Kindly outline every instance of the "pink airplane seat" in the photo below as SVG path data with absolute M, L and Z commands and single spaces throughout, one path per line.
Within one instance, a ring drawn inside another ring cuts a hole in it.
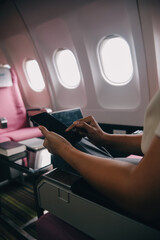
M 19 89 L 17 76 L 14 70 L 3 66 L 0 66 L 0 142 L 11 141 L 11 140 L 19 142 L 20 141 L 33 138 L 41 137 L 42 135 L 40 131 L 37 127 L 31 127 L 29 123 L 28 114 L 28 113 L 24 105 L 21 94 Z
M 2 139 L 0 136 L 0 143 L 10 141 L 10 138 L 6 137 L 2 137 Z
M 2 142 L 4 137 L 4 141 L 6 141 L 5 138 L 9 138 L 10 140 L 19 141 L 24 140 L 30 138 L 43 136 L 37 127 L 32 127 L 32 129 L 29 125 L 29 122 L 27 118 L 27 112 L 23 102 L 21 94 L 18 85 L 17 76 L 13 69 L 9 69 L 5 67 L 0 67 L 0 119 L 5 118 L 7 122 L 7 127 L 5 128 L 1 128 L 0 131 L 0 141 Z M 5 78 L 5 83 L 4 81 Z M 6 86 L 5 84 L 6 81 Z

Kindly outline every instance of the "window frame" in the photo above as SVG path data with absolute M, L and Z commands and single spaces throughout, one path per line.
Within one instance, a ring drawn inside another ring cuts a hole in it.
M 80 68 L 76 57 L 74 53 L 71 49 L 67 48 L 58 48 L 58 50 L 57 48 L 53 54 L 52 61 L 54 65 L 56 72 L 59 83 L 65 88 L 68 89 L 77 89 L 81 82 L 82 78 Z M 59 52 L 68 50 L 73 56 L 75 61 L 79 76 L 79 80 L 78 81 L 76 85 L 75 83 L 72 87 L 70 84 L 64 83 L 66 82 L 62 79 L 59 69 L 56 58 L 58 56 L 56 56 L 58 53 Z
M 28 84 L 33 91 L 37 92 L 41 92 L 45 89 L 46 85 L 44 79 L 44 77 L 39 64 L 37 60 L 36 59 L 28 58 L 29 59 L 25 59 L 23 62 L 23 67 L 24 71 L 27 81 Z M 28 73 L 26 64 L 31 61 L 35 61 L 40 71 L 40 73 L 42 77 L 42 83 L 43 87 L 39 88 L 36 88 L 35 86 L 35 82 L 33 85 L 32 80 L 30 77 Z
M 106 36 L 102 38 L 99 42 L 97 46 L 97 56 L 100 70 L 101 74 L 106 82 L 113 86 L 122 86 L 126 85 L 133 79 L 134 73 L 134 69 L 133 60 L 130 47 L 126 39 L 119 35 L 108 35 L 110 36 Z M 102 43 L 103 45 L 104 41 L 107 41 L 115 38 L 119 38 L 124 40 L 124 42 L 126 42 L 129 48 L 130 53 L 130 57 L 131 63 L 132 73 L 131 73 L 129 78 L 125 81 L 119 82 L 119 83 L 111 80 L 111 79 L 108 78 L 106 73 L 105 73 L 103 61 L 101 55 L 101 53 L 102 49 L 101 51 Z

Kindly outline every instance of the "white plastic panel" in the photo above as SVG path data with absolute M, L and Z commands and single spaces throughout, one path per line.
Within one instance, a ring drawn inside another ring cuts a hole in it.
M 72 51 L 68 49 L 58 49 L 56 53 L 53 56 L 53 63 L 57 71 L 57 73 L 59 80 L 63 86 L 69 89 L 72 89 L 77 88 L 81 80 L 80 72 L 78 66 L 76 59 Z
M 47 176 L 46 179 L 41 179 L 37 185 L 37 195 L 39 206 L 43 209 L 48 211 L 64 221 L 68 223 L 92 237 L 97 240 L 105 240 L 109 239 L 113 240 L 117 240 L 121 239 L 126 240 L 130 239 L 131 240 L 151 239 L 158 240 L 160 236 L 160 232 L 144 224 L 117 212 L 113 209 L 106 208 L 98 204 L 73 193 L 63 185 L 65 181 L 63 179 L 63 182 L 55 180 Z
M 101 3 L 96 3 L 91 6 L 85 8 L 83 14 L 83 24 L 85 24 L 85 42 L 87 51 L 91 58 L 89 58 L 92 71 L 92 74 L 96 92 L 97 99 L 101 107 L 106 109 L 107 111 L 110 109 L 114 110 L 129 111 L 133 111 L 137 112 L 137 110 L 141 104 L 145 102 L 145 106 L 148 101 L 147 96 L 148 88 L 146 80 L 147 79 L 144 52 L 137 7 L 136 5 L 136 1 L 131 2 L 122 0 L 118 1 L 113 1 L 109 3 L 109 1 L 101 1 Z M 101 39 L 114 34 L 123 37 L 128 43 L 130 47 L 131 52 L 133 61 L 134 71 L 133 79 L 129 83 L 124 86 L 113 86 L 105 81 L 101 73 L 97 68 L 98 63 L 97 60 L 97 54 L 95 50 L 96 48 L 98 52 L 97 47 Z M 86 14 L 89 12 L 91 14 Z M 132 12 L 130 11 L 132 8 Z
M 45 87 L 44 79 L 38 63 L 35 59 L 30 59 L 32 60 L 26 60 L 24 63 L 24 69 L 28 83 L 31 88 L 32 89 L 37 92 L 41 92 Z
M 98 49 L 97 47 L 97 52 L 99 60 L 99 66 L 101 70 L 101 73 L 104 79 L 105 80 L 112 85 L 116 86 L 125 85 L 130 81 L 132 80 L 133 74 L 133 67 L 132 58 L 129 45 L 128 44 L 126 40 L 120 36 L 114 35 L 110 35 L 112 36 L 108 36 L 100 42 Z
M 5 63 L 9 64 L 10 66 L 14 68 L 17 73 L 19 81 L 19 85 L 22 95 L 26 108 L 49 107 L 51 107 L 49 94 L 47 85 L 41 92 L 36 92 L 32 90 L 29 86 L 23 70 L 23 61 L 29 58 L 32 59 L 36 59 L 40 65 L 41 63 L 38 55 L 36 49 L 23 21 L 19 15 L 12 1 L 6 1 L 1 5 L 0 12 L 0 21 L 3 26 L 0 30 L 1 42 L 2 49 L 6 59 Z M 43 66 L 41 64 L 41 69 L 43 72 L 43 76 L 46 77 L 43 70 Z
M 41 47 L 42 52 L 47 64 L 52 81 L 53 91 L 57 109 L 72 108 L 79 106 L 80 107 L 85 107 L 87 99 L 86 98 L 86 94 L 84 85 L 83 76 L 81 71 L 81 67 L 79 63 L 77 53 L 69 31 L 67 26 L 64 20 L 62 19 L 57 18 L 49 21 L 43 24 L 42 24 L 36 28 L 36 39 L 38 36 L 38 40 L 37 43 L 39 47 L 43 45 L 43 51 Z M 81 80 L 79 84 L 76 88 L 69 89 L 60 83 L 57 73 L 56 68 L 56 66 L 54 62 L 54 56 L 58 49 L 59 49 L 62 48 L 71 50 L 76 58 L 78 66 L 81 76 Z M 47 32 L 50 28 L 52 31 Z M 49 33 L 49 37 L 48 39 L 48 35 Z
M 159 12 L 160 6 L 160 1 L 158 0 L 148 0 L 142 1 L 144 0 L 138 0 L 138 4 L 140 16 L 141 25 L 142 29 L 144 45 L 146 62 L 147 68 L 148 79 L 149 89 L 149 95 L 150 99 L 151 99 L 159 87 L 160 71 L 159 63 L 160 61 L 160 16 Z
M 160 63 L 159 65 L 160 61 L 160 1 L 158 0 L 156 0 L 152 1 L 154 0 L 151 1 L 155 4 L 153 5 L 152 6 L 151 16 L 153 27 L 154 47 L 155 47 L 154 50 L 155 51 L 154 53 L 156 56 L 156 71 L 157 69 L 156 73 L 159 75 L 157 76 L 159 77 L 155 78 L 156 80 L 158 78 L 158 87 L 160 87 Z M 156 83 L 155 84 L 157 87 Z
M 0 47 L 0 65 L 8 64 L 8 62 L 4 53 L 2 49 Z
M 149 96 L 147 72 L 145 57 L 145 51 L 143 43 L 143 39 L 140 19 L 136 0 L 111 0 L 80 1 L 76 4 L 73 0 L 58 2 L 60 1 L 53 2 L 48 0 L 42 1 L 35 0 L 34 3 L 30 0 L 25 3 L 19 0 L 15 0 L 22 14 L 26 24 L 29 30 L 42 62 L 46 64 L 51 80 L 52 86 L 51 90 L 53 94 L 56 111 L 64 108 L 81 107 L 83 111 L 84 115 L 93 115 L 98 122 L 105 123 L 136 125 L 143 125 L 144 114 L 149 100 Z M 125 85 L 121 86 L 113 86 L 105 81 L 101 73 L 98 62 L 97 51 L 99 42 L 104 38 L 113 34 L 123 37 L 129 45 L 131 52 L 133 63 L 133 79 Z M 60 48 L 70 49 L 76 57 L 80 71 L 82 79 L 77 89 L 66 89 L 59 83 L 55 69 L 52 63 L 52 53 Z M 34 14 L 30 14 L 30 5 L 32 7 Z

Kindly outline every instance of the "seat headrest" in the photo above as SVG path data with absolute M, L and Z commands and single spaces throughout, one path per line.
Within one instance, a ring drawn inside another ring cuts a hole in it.
M 0 88 L 3 87 L 9 87 L 13 85 L 11 75 L 10 69 L 6 67 L 2 66 L 0 66 Z

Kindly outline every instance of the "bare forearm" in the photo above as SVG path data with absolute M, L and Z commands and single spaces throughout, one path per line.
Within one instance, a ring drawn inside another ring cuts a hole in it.
M 126 202 L 126 199 L 129 193 L 128 192 L 128 184 L 130 176 L 130 174 L 132 170 L 136 166 L 129 163 L 97 157 L 81 152 L 76 149 L 72 147 L 68 147 L 68 149 L 67 150 L 61 151 L 61 157 L 67 162 L 75 169 L 92 185 L 99 191 L 111 199 L 118 203 L 119 202 Z
M 132 154 L 136 154 L 141 155 L 142 153 L 141 149 L 141 145 L 142 135 L 138 134 L 139 135 L 125 134 L 126 135 L 118 134 L 106 134 L 108 133 L 104 134 L 103 139 L 104 146 L 108 149 L 106 150 L 114 150 L 119 151 L 122 153 Z
M 160 169 L 159 159 L 160 151 L 160 137 L 155 137 L 149 149 L 141 161 L 137 166 L 126 162 L 122 162 L 114 159 L 106 159 L 87 154 L 80 151 L 75 148 L 67 141 L 56 133 L 50 132 L 42 126 L 40 128 L 45 137 L 44 146 L 52 153 L 58 154 L 61 157 L 80 173 L 91 185 L 125 209 L 144 219 L 154 221 L 160 222 L 160 209 L 159 205 L 160 199 L 160 179 L 159 175 Z M 105 141 L 106 145 L 110 143 L 112 147 L 121 149 L 129 151 L 132 148 L 137 154 L 140 148 L 141 136 L 114 135 L 110 139 L 111 135 L 106 134 L 107 138 L 103 138 L 103 133 L 100 134 Z M 123 143 L 125 147 L 122 147 Z
M 61 157 L 62 157 L 75 169 L 96 189 L 105 196 L 121 207 L 129 212 L 135 216 L 147 221 L 153 218 L 154 220 L 154 211 L 152 217 L 151 213 L 149 219 L 148 218 L 147 209 L 150 208 L 152 213 L 152 204 L 148 204 L 146 200 L 146 203 L 144 199 L 145 194 L 143 194 L 143 189 L 137 190 L 137 185 L 139 182 L 140 175 L 139 177 L 136 172 L 137 166 L 126 162 L 122 162 L 117 160 L 100 158 L 86 154 L 72 147 L 68 147 L 67 151 L 62 151 Z

